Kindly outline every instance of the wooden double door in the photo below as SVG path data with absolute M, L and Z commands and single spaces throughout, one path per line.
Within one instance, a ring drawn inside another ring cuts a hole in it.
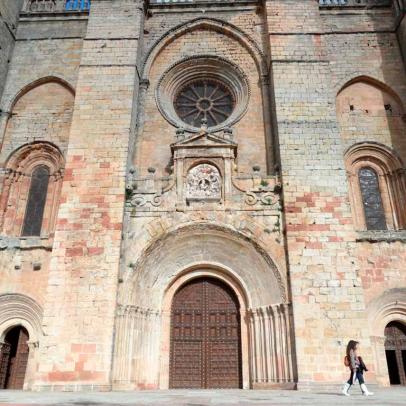
M 170 372 L 170 388 L 242 388 L 241 360 L 241 339 L 240 314 L 238 300 L 233 291 L 225 284 L 215 278 L 199 278 L 191 281 L 179 289 L 173 300 L 171 314 Z
M 29 338 L 27 330 L 22 327 L 15 327 L 6 334 L 5 339 L 1 349 L 0 370 L 0 389 L 23 389 L 29 353 L 29 348 L 27 343 Z
M 389 375 L 391 385 L 406 385 L 406 326 L 398 322 L 391 322 L 385 329 L 385 349 Z

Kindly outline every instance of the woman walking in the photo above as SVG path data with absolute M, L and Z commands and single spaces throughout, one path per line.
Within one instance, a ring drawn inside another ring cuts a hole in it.
M 373 395 L 373 393 L 368 391 L 364 381 L 363 372 L 368 370 L 365 365 L 360 355 L 358 355 L 359 351 L 359 342 L 352 340 L 350 340 L 347 346 L 345 359 L 344 360 L 344 364 L 349 367 L 351 372 L 349 380 L 345 384 L 343 388 L 342 393 L 346 396 L 350 396 L 349 390 L 354 383 L 358 380 L 363 395 L 368 396 Z

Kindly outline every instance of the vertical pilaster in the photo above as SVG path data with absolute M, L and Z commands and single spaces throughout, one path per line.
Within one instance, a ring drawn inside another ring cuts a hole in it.
M 80 67 L 62 191 L 51 262 L 43 323 L 45 335 L 40 348 L 40 362 L 35 388 L 87 389 L 110 389 L 118 275 L 125 194 L 125 177 L 133 117 L 134 101 L 138 88 L 136 67 L 143 30 L 144 4 L 143 0 L 93 0 L 91 7 Z
M 13 1 L 0 1 L 0 100 L 2 95 L 6 79 L 10 59 L 13 51 L 16 38 L 16 34 L 20 11 L 25 0 L 15 0 Z M 1 124 L 0 127 L 0 134 L 4 134 L 1 130 Z

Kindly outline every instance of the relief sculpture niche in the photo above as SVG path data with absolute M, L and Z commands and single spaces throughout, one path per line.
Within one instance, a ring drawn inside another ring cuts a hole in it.
M 206 164 L 200 164 L 189 170 L 186 180 L 186 196 L 187 200 L 214 200 L 216 201 L 221 199 L 221 176 L 218 170 L 214 165 Z

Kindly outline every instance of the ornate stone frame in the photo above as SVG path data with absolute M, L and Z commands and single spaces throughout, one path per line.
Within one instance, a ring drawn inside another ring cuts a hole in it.
M 406 185 L 405 180 L 403 162 L 390 149 L 383 145 L 371 142 L 366 142 L 354 145 L 345 153 L 345 164 L 349 183 L 351 207 L 355 226 L 357 230 L 366 230 L 366 224 L 362 198 L 359 184 L 358 173 L 361 168 L 367 166 L 375 170 L 378 175 L 380 188 L 387 226 L 389 230 L 395 230 L 404 229 L 406 225 L 405 202 Z
M 231 196 L 232 182 L 232 163 L 234 162 L 237 152 L 237 144 L 230 138 L 230 134 L 226 132 L 222 135 L 209 133 L 205 130 L 201 129 L 199 134 L 183 138 L 171 145 L 175 167 L 175 173 L 177 189 L 177 208 L 181 210 L 186 210 L 186 205 L 192 202 L 186 198 L 186 179 L 189 171 L 198 165 L 204 163 L 214 166 L 219 172 L 221 179 L 221 198 L 212 202 L 214 203 L 226 205 Z M 209 204 L 209 199 L 205 201 Z
M 247 110 L 250 94 L 250 89 L 248 80 L 245 74 L 239 67 L 223 58 L 217 56 L 207 55 L 200 55 L 191 57 L 182 60 L 169 67 L 164 73 L 160 79 L 157 86 L 155 95 L 158 108 L 165 119 L 174 126 L 183 128 L 190 132 L 199 132 L 200 128 L 194 127 L 181 120 L 177 114 L 174 107 L 174 99 L 178 91 L 188 83 L 201 78 L 212 79 L 225 84 L 233 93 L 233 97 L 235 101 L 235 107 L 228 119 L 216 126 L 210 128 L 211 133 L 231 126 L 241 119 Z
M 44 213 L 41 236 L 46 238 L 50 237 L 54 229 L 57 211 L 59 204 L 59 199 L 62 182 L 64 163 L 64 157 L 58 148 L 52 144 L 47 142 L 35 142 L 23 146 L 13 153 L 9 158 L 4 169 L 2 182 L 2 194 L 0 202 L 0 224 L 3 234 L 11 236 L 20 236 L 23 224 L 30 185 L 31 174 L 38 165 L 44 165 L 48 167 L 50 172 L 50 179 Z

